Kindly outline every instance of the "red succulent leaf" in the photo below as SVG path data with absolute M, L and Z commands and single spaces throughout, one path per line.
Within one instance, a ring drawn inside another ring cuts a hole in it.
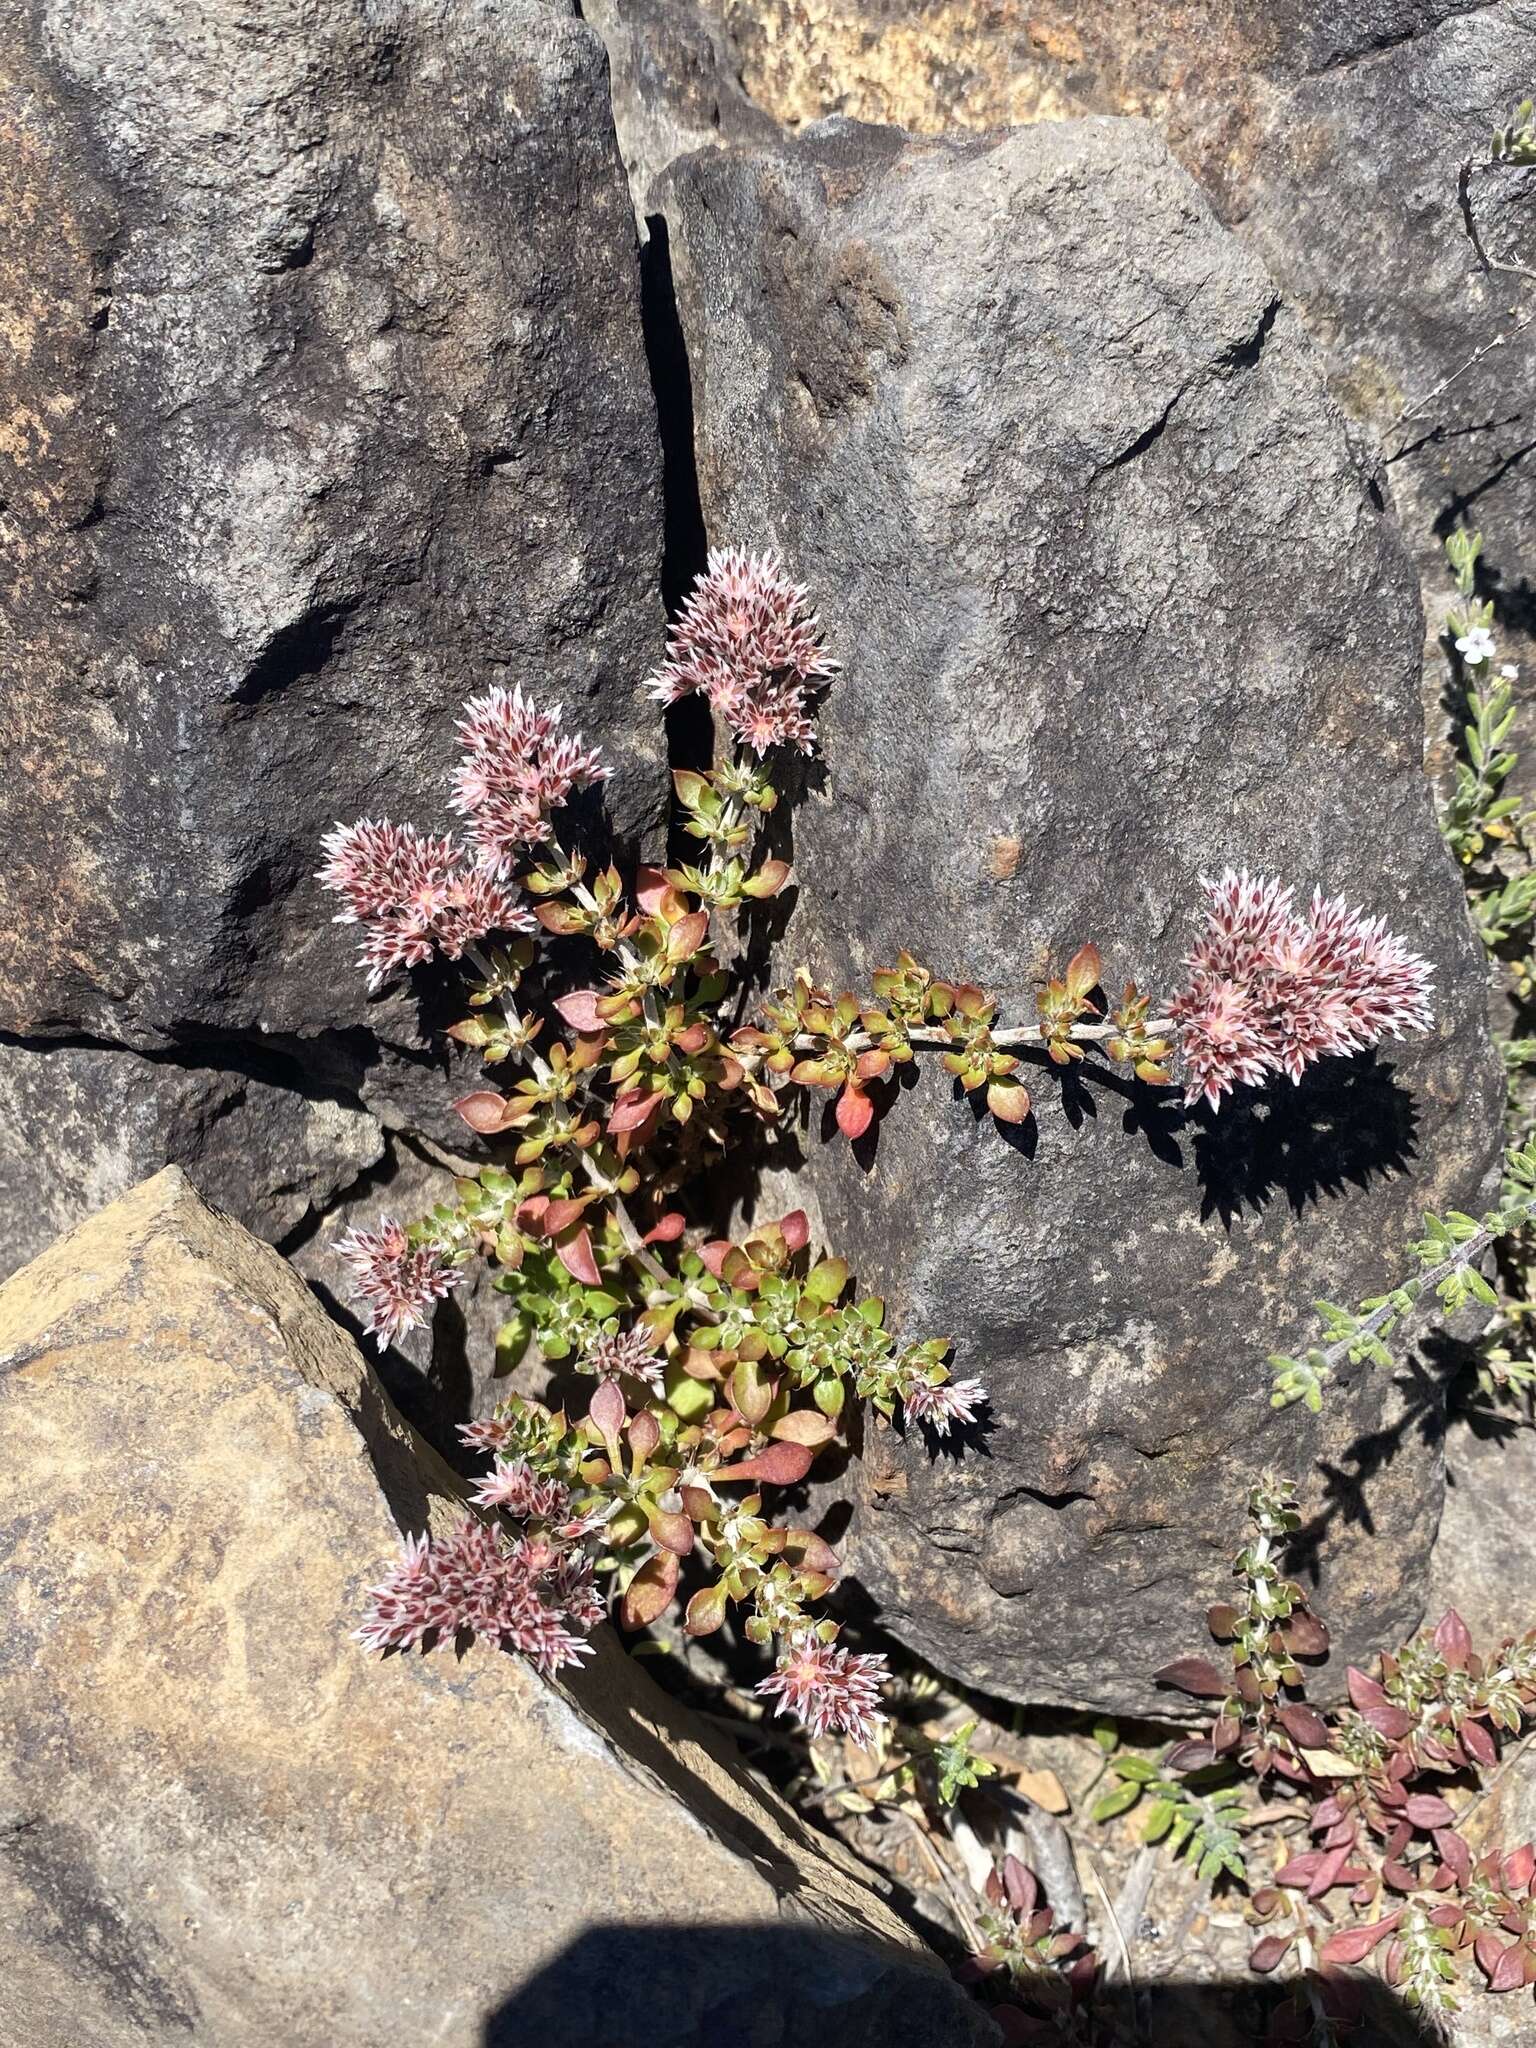
M 1323 1860 L 1322 1851 L 1305 1851 L 1290 1859 L 1276 1872 L 1276 1883 L 1293 1888 L 1304 1886 L 1311 1882 Z
M 686 1219 L 682 1211 L 671 1211 L 663 1214 L 641 1240 L 648 1245 L 674 1242 L 682 1236 L 686 1227 Z
M 1470 1878 L 1472 1871 L 1472 1859 L 1470 1849 L 1462 1837 L 1452 1827 L 1434 1830 L 1433 1837 L 1434 1845 L 1443 1862 L 1452 1874 L 1456 1883 L 1464 1886 Z
M 1079 948 L 1067 965 L 1064 977 L 1067 992 L 1076 1002 L 1084 999 L 1099 982 L 1102 971 L 1101 959 L 1097 946 L 1091 941 Z
M 1007 1900 L 1014 1912 L 1022 1917 L 1034 1912 L 1038 1895 L 1038 1883 L 1032 1872 L 1016 1857 L 1010 1854 L 1005 1856 L 1002 1873 L 1003 1885 Z
M 1165 1761 L 1170 1769 L 1183 1773 L 1203 1768 L 1215 1761 L 1217 1752 L 1211 1742 L 1204 1738 L 1189 1738 L 1175 1744 L 1167 1753 Z
M 1464 1621 L 1455 1609 L 1448 1609 L 1435 1628 L 1433 1636 L 1434 1646 L 1449 1669 L 1464 1670 L 1473 1651 L 1470 1634 Z
M 575 1198 L 552 1199 L 544 1211 L 541 1221 L 540 1234 L 555 1237 L 578 1221 L 584 1213 L 587 1205 L 585 1199 Z
M 1346 1679 L 1350 1699 L 1353 1706 L 1362 1713 L 1373 1707 L 1379 1707 L 1387 1704 L 1387 1694 L 1379 1683 L 1357 1668 L 1350 1665 L 1347 1670 Z
M 643 1125 L 664 1098 L 659 1092 L 636 1089 L 627 1091 L 616 1098 L 610 1112 L 607 1128 L 611 1135 L 636 1129 Z
M 1352 1872 L 1349 1866 L 1350 1845 L 1344 1845 L 1324 1853 L 1320 1858 L 1317 1869 L 1306 1888 L 1306 1896 L 1311 1900 L 1318 1900 L 1339 1882 L 1355 1881 L 1356 1877 L 1365 1874 Z
M 1503 1888 L 1509 1892 L 1518 1892 L 1528 1888 L 1536 1871 L 1536 1845 L 1527 1844 L 1509 1853 L 1503 1860 L 1502 1867 Z
M 814 1455 L 812 1448 L 798 1443 L 775 1440 L 757 1455 L 721 1469 L 714 1476 L 725 1481 L 751 1480 L 774 1485 L 791 1485 L 797 1483 L 809 1469 Z
M 660 1426 L 656 1417 L 648 1410 L 642 1410 L 629 1420 L 626 1434 L 631 1448 L 642 1464 L 652 1456 L 660 1443 Z
M 654 867 L 642 865 L 636 872 L 634 896 L 641 909 L 650 914 L 656 914 L 676 894 L 665 872 Z
M 684 1627 L 687 1634 L 694 1637 L 701 1637 L 713 1633 L 722 1626 L 726 1617 L 727 1597 L 724 1585 L 718 1583 L 700 1589 L 690 1599 L 686 1609 Z
M 834 1435 L 836 1426 L 832 1419 L 817 1409 L 792 1409 L 771 1426 L 770 1433 L 775 1440 L 799 1443 L 815 1448 L 827 1442 Z
M 1236 1634 L 1239 1618 L 1236 1608 L 1229 1603 L 1222 1602 L 1212 1605 L 1207 1611 L 1207 1625 L 1213 1637 L 1220 1641 L 1228 1641 Z
M 654 1541 L 664 1549 L 681 1557 L 690 1553 L 694 1544 L 694 1525 L 685 1513 L 656 1509 L 648 1518 L 649 1531 Z
M 991 1114 L 1001 1121 L 1012 1124 L 1024 1123 L 1031 1111 L 1031 1099 L 1027 1089 L 1017 1082 L 994 1081 L 989 1084 L 986 1094 L 987 1107 Z
M 1249 1955 L 1249 1967 L 1257 1973 L 1266 1974 L 1273 1970 L 1284 1957 L 1292 1945 L 1294 1936 L 1270 1935 L 1262 1938 L 1255 1946 Z
M 679 1557 L 670 1550 L 663 1549 L 656 1552 L 640 1569 L 631 1581 L 621 1604 L 621 1619 L 625 1627 L 632 1629 L 643 1627 L 656 1619 L 666 1610 L 675 1593 L 680 1568 Z
M 1372 1924 L 1343 1929 L 1330 1936 L 1321 1946 L 1318 1959 L 1325 1965 L 1342 1967 L 1361 1963 L 1372 1951 L 1397 1925 L 1400 1914 L 1394 1913 Z
M 795 1209 L 779 1219 L 778 1227 L 790 1252 L 794 1253 L 804 1248 L 809 1239 L 810 1232 L 808 1218 L 804 1209 Z
M 1241 1736 L 1241 1722 L 1236 1716 L 1225 1715 L 1218 1717 L 1211 1730 L 1209 1738 L 1213 1748 L 1218 1755 L 1225 1755 L 1237 1747 Z
M 1390 1704 L 1366 1707 L 1362 1712 L 1362 1718 L 1390 1741 L 1399 1740 L 1411 1732 L 1415 1724 L 1412 1716 L 1403 1710 Z
M 556 1242 L 555 1248 L 560 1261 L 572 1275 L 586 1285 L 597 1286 L 601 1281 L 601 1274 L 595 1259 L 589 1230 L 583 1227 L 571 1235 Z
M 1418 1880 L 1414 1871 L 1397 1858 L 1389 1858 L 1381 1865 L 1384 1882 L 1397 1892 L 1412 1893 L 1417 1887 Z
M 607 1021 L 600 1013 L 597 1006 L 604 992 L 596 989 L 584 989 L 571 992 L 557 999 L 554 1006 L 565 1022 L 580 1033 L 593 1033 L 603 1031 Z
M 470 1128 L 481 1135 L 494 1135 L 507 1128 L 507 1113 L 512 1106 L 502 1094 L 493 1090 L 476 1090 L 463 1095 L 452 1104 L 453 1109 Z
M 1489 1989 L 1495 1994 L 1521 1988 L 1526 1980 L 1525 1957 L 1520 1943 L 1516 1942 L 1506 1947 L 1498 1959 L 1489 1979 Z
M 1448 1826 L 1454 1822 L 1454 1812 L 1446 1800 L 1437 1794 L 1420 1794 L 1409 1795 L 1406 1804 L 1406 1817 L 1417 1828 L 1431 1830 Z
M 1327 1725 L 1315 1711 L 1302 1703 L 1288 1705 L 1280 1710 L 1278 1719 L 1287 1732 L 1302 1746 L 1310 1749 L 1327 1750 L 1332 1740 Z
M 841 1562 L 836 1552 L 826 1540 L 809 1529 L 791 1528 L 786 1531 L 786 1554 L 808 1568 L 835 1578 L 841 1572 Z
M 703 909 L 698 909 L 680 918 L 669 929 L 666 949 L 668 960 L 675 962 L 685 962 L 697 953 L 707 937 L 709 921 L 708 913 Z
M 1468 1718 L 1460 1724 L 1458 1731 L 1462 1746 L 1470 1757 L 1480 1764 L 1490 1767 L 1497 1762 L 1497 1749 L 1491 1735 L 1481 1722 Z
M 1326 1655 L 1330 1644 L 1329 1633 L 1324 1623 L 1306 1609 L 1297 1609 L 1283 1626 L 1281 1633 L 1286 1646 L 1293 1655 L 1312 1657 Z
M 624 1425 L 627 1411 L 623 1393 L 615 1381 L 604 1381 L 599 1384 L 591 1399 L 588 1410 L 588 1417 L 608 1444 L 616 1450 L 618 1436 Z
M 866 1132 L 873 1118 L 874 1103 L 865 1091 L 849 1081 L 843 1088 L 836 1105 L 836 1122 L 843 1135 L 850 1140 L 856 1140 Z
M 1229 1691 L 1228 1681 L 1206 1660 L 1194 1657 L 1185 1657 L 1173 1661 L 1154 1673 L 1154 1682 L 1176 1688 L 1195 1697 L 1224 1697 Z

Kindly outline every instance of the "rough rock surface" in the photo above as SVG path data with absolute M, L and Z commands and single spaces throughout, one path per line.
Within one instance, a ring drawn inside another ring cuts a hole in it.
M 270 1240 L 285 1238 L 379 1161 L 385 1140 L 374 1118 L 346 1099 L 306 1090 L 298 1067 L 271 1062 L 265 1072 L 182 1065 L 170 1059 L 148 1059 L 126 1049 L 63 1045 L 34 1051 L 0 1043 L 0 1214 L 7 1222 L 0 1254 L 0 1279 L 37 1255 L 80 1218 L 106 1205 L 171 1159 L 188 1163 L 205 1193 Z
M 853 2044 L 983 2044 L 991 2028 L 862 1879 L 715 1751 L 609 1639 L 568 1695 L 507 1656 L 367 1658 L 349 1638 L 365 1584 L 398 1535 L 451 1514 L 446 1473 L 400 1423 L 361 1359 L 276 1254 L 209 1209 L 172 1169 L 85 1224 L 0 1290 L 4 1586 L 0 1654 L 0 2040 L 33 2048 L 122 2048 L 127 2041 L 232 2048 L 375 2048 L 385 2038 L 498 2048 L 540 2040 L 588 2048 L 630 2037 L 615 2016 L 640 1982 L 656 2039 L 701 2048 L 750 2012 L 756 2041 L 788 2043 L 829 2024 Z
M 1536 1626 L 1536 1522 L 1531 1509 L 1536 1497 L 1536 1431 L 1512 1412 L 1480 1408 L 1456 1418 L 1446 1437 L 1446 1495 L 1433 1557 L 1428 1613 L 1434 1619 L 1450 1606 L 1462 1614 L 1479 1647 Z
M 1388 1374 L 1354 1375 L 1317 1421 L 1268 1409 L 1266 1353 L 1307 1341 L 1312 1298 L 1359 1299 L 1395 1270 L 1422 1207 L 1473 1201 L 1497 1147 L 1501 1077 L 1486 1036 L 1480 962 L 1420 772 L 1415 580 L 1376 478 L 1359 468 L 1311 347 L 1269 280 L 1143 123 L 1094 120 L 932 142 L 833 122 L 782 154 L 716 150 L 682 160 L 662 182 L 693 380 L 701 498 L 711 538 L 775 544 L 816 591 L 845 670 L 820 719 L 825 760 L 791 822 L 800 896 L 776 961 L 842 986 L 910 946 L 941 972 L 980 979 L 1018 1016 L 1047 963 L 1096 938 L 1111 981 L 1169 990 L 1191 935 L 1199 875 L 1230 861 L 1344 893 L 1389 916 L 1435 964 L 1438 1022 L 1433 1038 L 1320 1070 L 1211 1119 L 1094 1069 L 1033 1074 L 1037 1120 L 1012 1140 L 956 1102 L 936 1071 L 902 1099 L 860 1156 L 809 1131 L 805 1180 L 826 1232 L 914 1332 L 949 1332 L 994 1396 L 985 1440 L 960 1461 L 882 1430 L 854 1469 L 853 1556 L 895 1632 L 951 1672 L 1010 1697 L 1148 1712 L 1167 1705 L 1146 1674 L 1197 1640 L 1240 1530 L 1245 1488 L 1269 1467 L 1304 1478 L 1327 1612 L 1344 1639 L 1335 1667 L 1418 1616 L 1441 1470 Z
M 1312 0 L 1233 0 L 1178 6 L 1139 0 L 720 0 L 680 8 L 697 48 L 713 38 L 729 86 L 791 128 L 837 113 L 929 133 L 1113 113 L 1150 117 L 1207 188 L 1219 215 L 1249 240 L 1325 351 L 1334 395 L 1381 445 L 1436 629 L 1448 595 L 1439 543 L 1460 518 L 1486 533 L 1485 592 L 1499 599 L 1507 650 L 1530 657 L 1536 568 L 1536 509 L 1530 401 L 1536 330 L 1511 331 L 1536 292 L 1530 280 L 1483 272 L 1464 229 L 1457 191 L 1461 161 L 1478 158 L 1536 77 L 1536 4 L 1522 0 L 1376 0 L 1321 7 Z M 1536 171 L 1480 168 L 1472 183 L 1473 208 L 1491 258 L 1536 269 Z M 1506 331 L 1512 337 L 1430 399 L 1482 344 Z M 1433 635 L 1426 650 L 1430 707 L 1438 701 L 1442 660 Z M 624 122 L 625 81 L 615 84 Z M 709 88 L 690 80 L 693 101 Z
M 424 1032 L 408 996 L 369 1003 L 313 873 L 326 826 L 367 812 L 443 823 L 453 723 L 464 696 L 494 681 L 527 683 L 603 743 L 620 770 L 605 799 L 623 834 L 647 827 L 665 794 L 660 724 L 639 689 L 660 645 L 661 464 L 642 334 L 635 230 L 614 135 L 601 41 L 563 8 L 402 0 L 364 11 L 341 0 L 209 0 L 192 11 L 164 0 L 0 0 L 0 421 L 0 733 L 10 769 L 0 852 L 0 1032 L 162 1049 L 201 1067 L 240 1066 L 277 1048 L 374 1103 L 383 1122 L 430 1129 L 438 1075 L 412 1062 Z
M 616 129 L 639 220 L 645 224 L 652 181 L 675 157 L 718 142 L 771 140 L 777 125 L 773 115 L 750 98 L 735 74 L 730 46 L 721 26 L 695 7 L 672 0 L 585 0 L 582 17 L 602 35 L 609 54 Z

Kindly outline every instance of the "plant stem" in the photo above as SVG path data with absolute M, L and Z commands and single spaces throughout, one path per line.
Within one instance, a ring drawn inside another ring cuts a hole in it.
M 1446 1279 L 1476 1262 L 1488 1248 L 1536 1211 L 1536 1200 L 1525 1205 L 1525 1218 L 1516 1217 L 1499 1224 L 1485 1224 L 1452 1253 L 1416 1278 L 1403 1284 L 1413 1290 L 1411 1299 L 1414 1306 Z M 1320 1350 L 1325 1370 L 1331 1372 L 1365 1341 L 1404 1313 L 1394 1297 L 1403 1289 L 1395 1289 L 1351 1334 Z
M 621 1196 L 586 1149 L 578 1146 L 575 1150 L 581 1171 L 592 1184 L 609 1197 L 613 1215 L 628 1255 L 654 1279 L 670 1288 L 671 1277 L 643 1243 L 643 1237 Z M 532 1045 L 523 1045 L 519 1051 L 538 1081 L 545 1084 L 553 1078 L 553 1070 Z M 521 1034 L 525 1023 L 510 994 L 503 990 L 496 998 L 503 1017 L 515 1034 Z M 492 985 L 496 979 L 493 965 L 478 948 L 472 946 L 465 949 L 464 957 Z
M 991 1034 L 991 1043 L 999 1048 L 1043 1043 L 1047 1035 L 1041 1026 L 1021 1025 Z M 908 1043 L 918 1050 L 953 1050 L 958 1042 L 939 1028 L 922 1027 L 908 1033 Z M 1112 1022 L 1094 1025 L 1072 1025 L 1066 1035 L 1076 1043 L 1096 1043 L 1124 1035 L 1120 1027 Z M 874 1034 L 861 1031 L 852 1033 L 838 1042 L 847 1050 L 855 1052 L 870 1048 L 878 1042 Z M 1175 1030 L 1173 1019 L 1159 1018 L 1151 1020 L 1141 1028 L 1148 1038 L 1163 1036 Z M 815 1034 L 801 1033 L 792 1042 L 797 1049 L 814 1050 L 824 1042 Z

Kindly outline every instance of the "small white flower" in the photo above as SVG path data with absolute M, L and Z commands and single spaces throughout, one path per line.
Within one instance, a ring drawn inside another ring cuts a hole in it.
M 1512 663 L 1506 663 L 1501 666 L 1500 673 L 1502 679 L 1513 682 L 1519 679 L 1519 665 Z
M 1496 648 L 1491 630 L 1477 625 L 1456 640 L 1455 647 L 1469 666 L 1477 666 L 1491 659 Z

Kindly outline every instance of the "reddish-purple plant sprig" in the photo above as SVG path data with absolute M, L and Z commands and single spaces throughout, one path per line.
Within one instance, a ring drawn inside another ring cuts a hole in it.
M 809 754 L 814 742 L 809 700 L 832 678 L 839 667 L 824 646 L 820 624 L 805 588 L 790 581 L 775 551 L 756 555 L 738 548 L 711 550 L 706 567 L 669 630 L 665 661 L 646 685 L 658 702 L 669 705 L 694 692 L 702 693 L 742 745 L 760 756 L 783 744 Z
M 1433 1632 L 1380 1659 L 1379 1679 L 1352 1667 L 1348 1673 L 1349 1707 L 1324 1713 L 1307 1705 L 1298 1657 L 1325 1654 L 1327 1633 L 1310 1613 L 1300 1587 L 1279 1575 L 1273 1551 L 1298 1522 L 1284 1490 L 1264 1487 L 1249 1504 L 1260 1532 L 1237 1561 L 1246 1599 L 1211 1608 L 1211 1633 L 1233 1644 L 1234 1676 L 1226 1681 L 1204 1658 L 1181 1658 L 1158 1674 L 1162 1681 L 1222 1703 L 1208 1735 L 1175 1745 L 1163 1768 L 1196 1773 L 1219 1759 L 1242 1764 L 1261 1778 L 1276 1771 L 1311 1805 L 1307 1824 L 1315 1844 L 1285 1857 L 1270 1884 L 1253 1893 L 1254 1912 L 1269 1925 L 1250 1958 L 1255 1971 L 1273 1971 L 1297 1942 L 1325 1973 L 1374 1960 L 1386 1978 L 1432 2019 L 1455 2010 L 1463 1962 L 1474 1956 L 1491 1989 L 1504 1992 L 1536 1981 L 1536 1853 L 1529 1847 L 1474 1856 L 1450 1792 L 1457 1775 L 1489 1771 L 1498 1763 L 1497 1733 L 1516 1739 L 1536 1714 L 1536 1630 L 1480 1659 L 1458 1614 L 1447 1612 Z
M 1059 1925 L 1034 1873 L 1010 1853 L 988 1876 L 977 1935 L 979 1945 L 957 1973 L 961 1980 L 984 1987 L 1000 2001 L 991 2006 L 1008 2042 L 1093 2043 L 1119 2031 L 1097 2027 L 1091 2003 L 1099 1961 L 1081 1933 Z

